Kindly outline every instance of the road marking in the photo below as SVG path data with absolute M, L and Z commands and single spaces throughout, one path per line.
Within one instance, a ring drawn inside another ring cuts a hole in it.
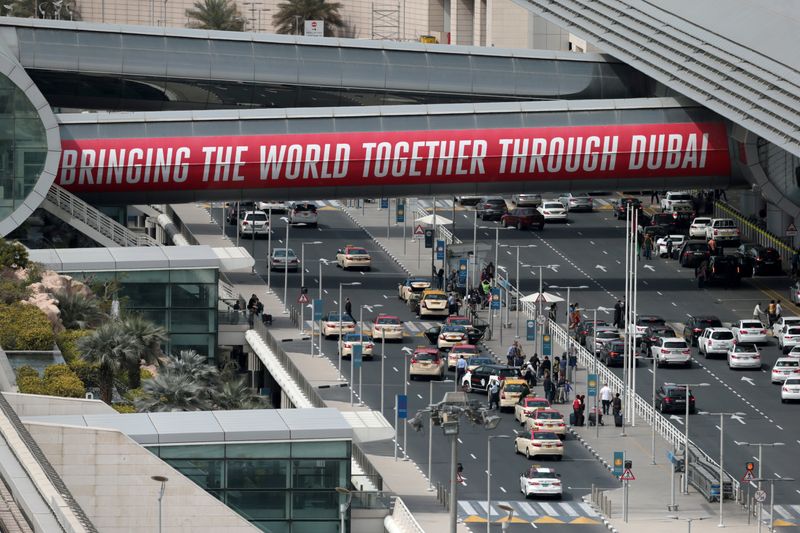
M 463 441 L 459 438 L 457 439 L 459 444 L 463 444 Z
M 606 255 L 608 255 L 608 252 L 604 250 L 602 250 L 602 253 Z
M 659 296 L 663 296 L 663 295 L 660 291 L 656 291 Z
M 507 492 L 505 488 L 504 490 L 504 487 L 501 486 L 499 487 L 502 492 L 505 493 Z
M 464 511 L 467 515 L 475 515 L 479 514 L 471 505 L 469 502 L 463 501 L 459 501 L 459 505 Z
M 550 504 L 543 502 L 539 502 L 539 504 L 545 512 L 547 514 L 551 516 L 556 516 L 559 514 Z
M 672 306 L 677 307 L 676 303 L 675 302 L 671 302 Z
M 326 294 L 328 294 L 328 291 L 325 289 L 323 289 L 323 292 Z
M 422 395 L 418 394 L 417 395 L 420 400 L 424 399 L 423 398 Z
M 388 296 L 384 294 L 383 297 L 385 300 L 388 299 Z
M 567 513 L 570 516 L 578 516 L 578 513 L 567 503 L 559 503 L 559 506 L 563 508 Z
M 470 453 L 470 457 L 471 456 L 473 460 L 477 460 L 477 458 L 474 454 Z
M 399 371 L 396 367 L 392 367 L 395 372 L 399 372 Z
M 591 241 L 589 241 L 592 246 L 596 245 L 595 244 L 595 242 L 590 240 Z
M 775 476 L 780 479 L 782 479 L 782 476 L 780 474 L 776 473 L 774 473 L 774 477 Z
M 517 502 L 517 503 L 527 515 L 532 516 L 538 516 L 539 512 L 538 514 L 535 509 L 528 503 L 527 502 L 519 501 L 521 502 Z

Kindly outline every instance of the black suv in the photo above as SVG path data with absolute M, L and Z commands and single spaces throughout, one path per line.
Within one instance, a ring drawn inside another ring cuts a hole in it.
M 705 284 L 716 284 L 728 287 L 738 285 L 741 280 L 741 267 L 739 261 L 735 256 L 711 256 L 708 260 Z
M 619 199 L 616 203 L 614 207 L 614 211 L 615 215 L 618 220 L 627 218 L 627 208 L 630 204 L 634 210 L 641 210 L 641 203 L 638 198 L 630 197 L 624 197 Z
M 519 368 L 511 367 L 504 365 L 480 365 L 469 374 L 470 378 L 468 384 L 463 385 L 463 389 L 468 392 L 479 390 L 483 391 L 487 391 L 489 386 L 491 376 L 497 376 L 501 379 L 510 378 L 516 378 L 521 376 Z
M 640 339 L 640 356 L 645 357 L 651 357 L 651 347 L 657 342 L 659 338 L 666 337 L 672 338 L 677 336 L 674 330 L 668 326 L 664 325 L 649 326 Z
M 602 362 L 607 366 L 623 366 L 624 356 L 624 349 L 625 345 L 624 341 L 620 339 L 621 340 L 613 340 L 606 343 L 603 346 L 600 350 L 599 357 Z
M 755 275 L 779 275 L 783 274 L 780 254 L 775 248 L 766 248 L 759 245 L 749 244 L 742 244 L 738 248 L 735 254 L 739 261 L 741 267 L 740 272 L 742 277 L 749 277 Z
M 506 203 L 504 199 L 499 197 L 485 197 L 480 200 L 476 206 L 477 213 L 477 217 L 483 220 L 500 220 L 507 211 Z
M 697 346 L 698 337 L 702 335 L 706 328 L 713 327 L 723 327 L 719 318 L 712 315 L 705 315 L 691 316 L 691 314 L 684 325 L 683 334 L 684 339 L 692 346 Z
M 665 383 L 656 390 L 655 401 L 657 408 L 663 413 L 672 412 L 685 413 L 686 409 L 686 387 L 672 383 Z M 696 412 L 695 403 L 695 398 L 690 388 L 689 391 L 689 411 L 692 415 Z
M 694 268 L 700 265 L 702 262 L 710 257 L 710 250 L 707 242 L 698 240 L 685 241 L 678 253 L 678 259 L 681 267 L 690 268 Z

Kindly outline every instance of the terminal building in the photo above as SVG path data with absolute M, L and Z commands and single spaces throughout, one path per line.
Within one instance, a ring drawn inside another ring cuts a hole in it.
M 118 279 L 136 308 L 169 331 L 171 351 L 192 348 L 213 355 L 220 345 L 247 344 L 285 396 L 287 407 L 323 407 L 269 360 L 270 345 L 242 324 L 220 324 L 218 301 L 238 298 L 222 273 L 254 265 L 246 248 L 193 246 L 172 203 L 281 200 L 448 194 L 740 187 L 739 216 L 760 218 L 788 253 L 798 243 L 784 232 L 800 213 L 800 65 L 788 38 L 797 32 L 779 6 L 769 13 L 750 0 L 713 0 L 707 3 L 625 0 L 626 10 L 609 1 L 427 2 L 416 0 L 390 17 L 399 33 L 366 32 L 356 36 L 397 40 L 326 38 L 184 29 L 181 2 L 136 13 L 123 12 L 120 2 L 87 2 L 83 21 L 0 18 L 0 89 L 4 126 L 0 142 L 0 235 L 24 242 L 37 262 L 73 276 Z M 136 495 L 138 486 L 157 496 L 157 477 L 166 475 L 180 490 L 170 493 L 174 531 L 341 531 L 338 487 L 350 489 L 369 466 L 360 459 L 359 443 L 392 436 L 381 415 L 370 421 L 313 408 L 252 413 L 246 424 L 237 412 L 117 415 L 98 402 L 27 397 L 8 390 L 0 399 L 5 437 L 3 475 L 20 522 L 44 531 L 127 531 L 155 524 L 152 504 L 132 508 L 123 517 L 108 514 L 111 498 Z M 364 505 L 359 528 L 348 509 L 345 530 L 367 530 L 379 505 Z M 498 23 L 521 11 L 525 29 L 501 38 Z M 127 477 L 130 483 L 110 482 L 100 466 L 102 457 Z M 71 457 L 69 442 L 89 447 L 97 453 Z M 435 34 L 440 44 L 409 43 L 423 34 Z M 251 12 L 248 30 L 268 29 Z M 275 8 L 265 4 L 257 9 L 266 19 Z M 363 6 L 361 20 L 377 14 Z

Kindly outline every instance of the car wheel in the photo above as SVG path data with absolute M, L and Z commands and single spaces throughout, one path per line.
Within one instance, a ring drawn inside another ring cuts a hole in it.
M 785 398 L 781 398 L 781 402 L 785 404 L 786 402 L 787 404 L 787 400 Z
M 524 227 L 522 223 L 520 222 L 518 222 L 517 227 L 517 229 L 521 231 L 522 229 L 523 231 Z
M 514 451 L 515 455 L 519 455 L 520 453 L 517 443 L 515 441 L 514 446 Z
M 532 460 L 533 457 L 531 456 L 530 449 L 526 447 L 525 456 L 527 460 Z
M 471 383 L 467 382 L 467 383 L 462 384 L 462 389 L 464 392 L 471 393 L 472 391 Z
M 659 410 L 662 414 L 666 412 L 665 411 L 663 401 L 662 401 L 660 402 L 659 403 Z
M 556 460 L 559 461 L 561 461 L 563 458 L 563 456 L 556 456 Z

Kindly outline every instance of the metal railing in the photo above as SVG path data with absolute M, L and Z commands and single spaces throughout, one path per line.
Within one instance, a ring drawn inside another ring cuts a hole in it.
M 383 491 L 383 486 L 382 477 L 363 451 L 354 443 L 351 450 L 352 459 L 356 461 L 363 471 L 365 475 L 377 489 L 379 491 Z
M 46 200 L 58 208 L 68 213 L 72 216 L 100 233 L 122 247 L 139 246 L 160 246 L 160 243 L 145 233 L 133 231 L 105 214 L 56 184 L 52 184 L 46 196 Z
M 714 218 L 729 218 L 733 219 L 740 231 L 742 241 L 748 241 L 762 246 L 775 248 L 781 256 L 783 269 L 788 269 L 791 264 L 791 259 L 794 252 L 792 246 L 786 243 L 792 238 L 782 238 L 766 230 L 746 217 L 740 212 L 725 202 L 720 201 L 716 201 L 714 205 Z
M 417 521 L 402 499 L 399 496 L 394 499 L 394 508 L 392 518 L 402 531 L 409 533 L 427 533 Z

